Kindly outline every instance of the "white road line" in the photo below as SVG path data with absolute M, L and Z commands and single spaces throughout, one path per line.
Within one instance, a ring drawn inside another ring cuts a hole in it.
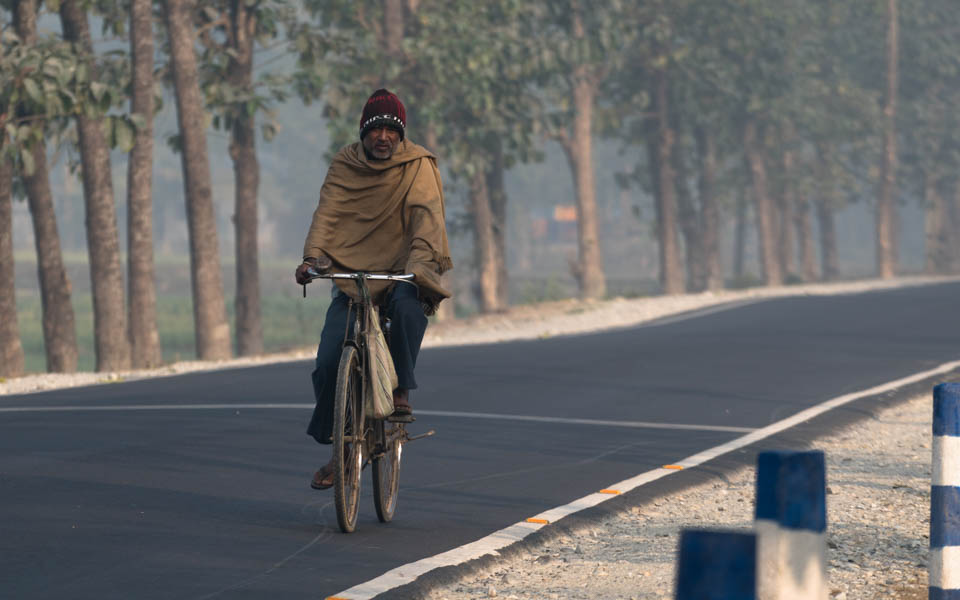
M 730 301 L 716 305 L 692 310 L 675 315 L 665 316 L 627 327 L 657 327 L 677 323 L 735 309 L 744 307 L 761 302 L 780 298 L 749 298 L 747 299 Z
M 520 415 L 445 411 L 419 410 L 416 415 L 461 418 L 470 418 L 568 424 L 636 428 L 733 432 L 751 432 L 756 428 L 687 424 L 659 423 L 655 422 L 600 420 Z M 312 409 L 314 405 L 305 403 L 247 403 L 245 404 L 170 404 L 122 405 L 76 405 L 0 407 L 0 413 L 51 412 L 126 411 L 151 411 L 268 409 Z
M 378 577 L 350 588 L 331 597 L 346 600 L 367 600 L 381 593 L 413 581 L 418 577 L 436 568 L 455 565 L 490 554 L 497 555 L 498 550 L 523 539 L 548 523 L 554 522 L 566 516 L 597 505 L 617 496 L 609 494 L 594 493 L 567 504 L 546 511 L 530 518 L 542 522 L 536 523 L 522 521 L 464 546 L 395 568 Z M 960 360 L 941 364 L 935 368 L 857 392 L 837 397 L 800 412 L 788 418 L 751 432 L 730 442 L 715 447 L 678 461 L 674 465 L 686 468 L 694 467 L 727 453 L 744 447 L 774 435 L 829 411 L 859 399 L 889 391 L 952 371 L 960 368 Z M 604 488 L 624 493 L 678 471 L 677 469 L 658 468 Z
M 159 405 L 155 404 L 135 405 L 75 405 L 0 407 L 0 413 L 47 412 L 78 412 L 101 411 L 165 411 L 188 410 L 208 410 L 227 409 L 231 410 L 248 409 L 311 409 L 315 405 L 303 403 L 295 404 L 271 403 L 253 403 L 251 404 L 165 404 Z
M 462 418 L 489 419 L 584 425 L 657 429 L 735 432 L 743 433 L 755 431 L 757 428 L 687 424 L 661 423 L 654 422 L 601 420 L 504 414 L 421 410 L 415 410 L 416 415 Z

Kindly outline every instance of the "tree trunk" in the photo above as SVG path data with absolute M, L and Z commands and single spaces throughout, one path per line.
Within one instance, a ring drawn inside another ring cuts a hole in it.
M 836 281 L 839 277 L 839 271 L 834 211 L 829 199 L 821 198 L 818 203 L 818 222 L 820 231 L 821 251 L 821 269 L 823 280 L 828 281 Z
M 256 140 L 255 117 L 242 109 L 236 116 L 232 127 L 229 151 L 234 165 L 235 181 L 235 212 L 234 216 L 236 269 L 235 322 L 238 354 L 242 356 L 261 354 L 263 350 L 263 337 L 260 295 L 258 245 L 258 201 L 259 167 L 255 144 Z M 231 0 L 232 53 L 228 67 L 228 82 L 236 89 L 248 90 L 252 89 L 254 39 L 256 28 L 256 19 L 243 0 Z
M 799 198 L 794 216 L 794 224 L 799 242 L 799 249 L 801 261 L 801 269 L 802 277 L 805 282 L 811 282 L 816 280 L 817 276 L 815 252 L 810 202 L 807 198 Z
M 745 276 L 746 242 L 748 222 L 748 201 L 746 195 L 748 190 L 744 190 L 737 196 L 734 247 L 733 258 L 734 262 L 733 269 L 734 279 L 742 283 Z
M 661 70 L 656 74 L 655 91 L 657 118 L 656 141 L 654 150 L 651 154 L 655 192 L 655 201 L 657 216 L 657 230 L 660 253 L 660 278 L 663 294 L 678 294 L 685 292 L 685 284 L 680 259 L 680 253 L 677 235 L 677 204 L 675 184 L 675 174 L 672 162 L 673 148 L 675 141 L 675 135 L 669 120 L 667 80 L 665 73 Z
M 217 360 L 229 358 L 231 354 L 229 328 L 226 318 L 219 254 L 219 250 L 213 204 L 202 101 L 199 88 L 195 50 L 193 45 L 194 35 L 191 19 L 194 3 L 189 0 L 164 0 L 166 19 L 171 51 L 171 63 L 182 151 L 181 156 L 190 244 L 191 274 L 197 355 L 201 360 Z
M 154 53 L 151 0 L 132 0 L 130 11 L 130 37 L 132 80 L 131 113 L 142 116 L 143 126 L 137 130 L 128 163 L 128 226 L 127 230 L 128 248 L 128 317 L 132 364 L 134 368 L 151 368 L 162 364 L 162 353 L 157 325 L 155 273 L 154 263 L 152 201 L 153 138 L 154 103 L 153 98 L 153 63 Z
M 680 144 L 675 144 L 673 155 L 676 176 L 675 183 L 680 229 L 683 236 L 686 262 L 686 289 L 694 291 L 703 291 L 705 284 L 705 269 L 702 244 L 702 235 L 698 211 L 690 188 L 688 184 L 688 175 L 685 162 L 678 148 Z
M 492 228 L 494 243 L 494 257 L 497 276 L 497 287 L 498 303 L 501 310 L 505 310 L 510 305 L 509 298 L 506 242 L 507 226 L 507 198 L 504 177 L 504 158 L 501 145 L 497 142 L 494 149 L 492 162 L 487 177 L 491 208 Z
M 593 111 L 597 88 L 587 65 L 574 66 L 571 81 L 574 112 L 573 117 L 572 134 L 564 145 L 574 180 L 577 211 L 579 256 L 578 267 L 581 296 L 586 299 L 600 299 L 606 295 L 606 284 L 601 252 L 599 244 L 592 144 Z M 579 40 L 586 36 L 582 16 L 577 5 L 573 13 L 573 38 Z
M 474 236 L 475 260 L 478 273 L 478 299 L 481 312 L 486 313 L 496 312 L 502 309 L 497 286 L 498 281 L 495 242 L 493 228 L 493 220 L 486 174 L 482 168 L 478 168 L 471 181 L 470 194 L 474 225 Z
M 771 201 L 769 195 L 766 168 L 762 151 L 759 146 L 760 142 L 756 123 L 752 118 L 748 118 L 744 128 L 744 150 L 746 156 L 754 194 L 755 210 L 758 244 L 758 254 L 760 261 L 763 281 L 766 285 L 771 286 L 781 285 L 783 281 L 776 250 Z
M 24 371 L 24 355 L 19 332 L 16 301 L 15 268 L 13 249 L 12 204 L 12 166 L 6 158 L 0 158 L 0 377 L 8 378 L 22 375 Z
M 712 291 L 722 290 L 724 286 L 723 274 L 720 256 L 720 213 L 715 191 L 716 169 L 717 162 L 715 140 L 712 132 L 703 127 L 697 130 L 697 140 L 699 159 L 699 191 L 701 211 L 702 251 L 704 282 L 704 289 Z
M 384 46 L 387 53 L 391 60 L 398 61 L 402 55 L 402 43 L 405 35 L 404 26 L 404 0 L 384 0 Z
M 898 76 L 899 30 L 897 0 L 887 0 L 888 18 L 886 69 L 887 73 L 886 101 L 883 113 L 883 159 L 881 169 L 880 191 L 876 208 L 876 251 L 877 273 L 880 278 L 885 279 L 891 278 L 896 274 L 897 264 L 895 241 L 895 206 L 897 159 L 896 132 L 896 112 Z
M 127 329 L 123 274 L 113 192 L 109 149 L 104 136 L 103 120 L 78 114 L 76 120 L 78 133 L 86 214 L 86 229 L 93 301 L 96 371 L 116 371 L 130 368 L 130 348 Z M 65 39 L 71 42 L 85 57 L 93 79 L 97 77 L 92 57 L 93 49 L 86 14 L 76 0 L 61 0 L 60 16 Z
M 77 368 L 77 345 L 74 312 L 71 302 L 71 288 L 64 266 L 49 180 L 45 143 L 39 142 L 32 149 L 34 168 L 32 174 L 22 174 L 33 223 L 43 315 L 42 319 L 47 368 L 49 372 L 74 372 Z M 14 10 L 17 34 L 26 46 L 36 43 L 36 5 L 34 0 L 17 0 Z
M 938 187 L 939 182 L 937 177 L 926 170 L 923 174 L 923 187 L 925 214 L 925 272 L 929 274 L 940 274 L 948 272 L 950 266 L 948 242 L 949 228 L 948 215 L 948 209 Z
M 960 237 L 957 233 L 960 229 L 960 184 L 958 184 L 953 196 L 953 201 L 948 212 L 950 216 L 950 226 L 948 230 L 950 234 L 948 238 L 948 245 L 950 261 L 949 273 L 960 273 Z
M 704 263 L 701 215 L 689 184 L 690 177 L 683 146 L 679 139 L 682 135 L 676 114 L 669 110 L 669 106 L 665 101 L 661 116 L 667 118 L 674 141 L 670 157 L 674 170 L 679 223 L 684 242 L 686 265 L 686 275 L 685 290 L 701 291 L 705 288 L 706 268 Z M 664 80 L 662 88 L 668 88 L 667 73 L 662 70 Z M 663 89 L 668 103 L 670 99 L 669 90 Z
M 794 155 L 789 146 L 791 140 L 785 139 L 783 144 L 785 148 L 782 154 L 782 169 L 783 181 L 779 216 L 780 220 L 778 228 L 779 232 L 779 254 L 780 270 L 784 277 L 795 275 L 794 240 L 794 223 L 796 219 L 796 198 L 793 180 L 794 166 Z

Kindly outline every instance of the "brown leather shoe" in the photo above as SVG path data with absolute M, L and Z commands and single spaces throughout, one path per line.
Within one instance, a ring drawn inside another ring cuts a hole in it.
M 393 392 L 394 415 L 408 415 L 412 414 L 412 407 L 409 402 L 409 393 L 407 389 L 397 388 Z

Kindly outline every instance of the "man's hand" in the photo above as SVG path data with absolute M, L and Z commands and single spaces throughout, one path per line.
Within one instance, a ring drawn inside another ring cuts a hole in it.
M 305 258 L 302 264 L 298 266 L 295 272 L 295 279 L 298 284 L 303 285 L 310 283 L 311 277 L 307 272 L 308 268 L 323 274 L 329 272 L 332 266 L 332 262 L 330 258 L 324 255 L 319 258 L 309 257 Z

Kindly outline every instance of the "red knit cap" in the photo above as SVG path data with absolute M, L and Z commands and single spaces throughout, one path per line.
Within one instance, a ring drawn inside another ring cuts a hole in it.
M 369 130 L 379 127 L 390 127 L 400 132 L 400 140 L 404 139 L 404 132 L 406 121 L 406 117 L 404 105 L 396 95 L 385 89 L 381 88 L 374 92 L 366 102 L 360 122 L 360 140 Z

